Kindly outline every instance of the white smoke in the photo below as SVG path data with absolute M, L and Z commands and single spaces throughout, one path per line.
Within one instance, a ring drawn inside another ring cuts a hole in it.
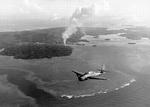
M 83 20 L 90 17 L 94 14 L 94 6 L 93 5 L 89 7 L 79 8 L 81 9 L 76 9 L 74 13 L 73 12 L 71 19 L 70 17 L 70 22 L 68 27 L 67 27 L 65 31 L 62 35 L 63 41 L 64 41 L 64 45 L 66 45 L 66 42 L 68 38 L 70 38 L 71 35 L 77 32 L 77 28 L 82 26 Z

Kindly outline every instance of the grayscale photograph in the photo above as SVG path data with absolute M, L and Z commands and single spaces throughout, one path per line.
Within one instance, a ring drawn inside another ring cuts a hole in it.
M 0 107 L 150 107 L 150 0 L 0 0 Z

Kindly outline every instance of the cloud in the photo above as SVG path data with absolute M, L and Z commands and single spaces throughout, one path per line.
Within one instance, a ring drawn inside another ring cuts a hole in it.
M 148 13 L 150 10 L 150 1 L 146 0 L 94 0 L 5 0 L 0 2 L 0 20 L 1 26 L 5 24 L 6 26 L 13 24 L 18 26 L 18 23 L 20 23 L 20 20 L 25 22 L 29 21 L 29 22 L 31 26 L 33 20 L 40 23 L 39 20 L 46 21 L 55 27 L 55 25 L 59 26 L 63 26 L 65 25 L 62 19 L 68 20 L 68 23 L 70 23 L 70 17 L 72 17 L 72 23 L 76 23 L 78 27 L 79 26 L 108 26 L 120 24 L 126 24 L 126 22 L 133 24 L 137 24 L 138 23 L 150 25 L 150 14 Z
M 34 1 L 32 0 L 24 0 L 24 4 L 25 4 L 27 8 L 37 10 L 41 12 L 43 12 L 43 8 Z

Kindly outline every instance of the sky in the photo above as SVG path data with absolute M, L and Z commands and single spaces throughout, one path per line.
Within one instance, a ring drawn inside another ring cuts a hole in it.
M 119 24 L 119 21 L 131 23 L 137 23 L 144 24 L 148 26 L 150 25 L 150 8 L 149 3 L 150 5 L 150 0 L 0 0 L 0 28 L 2 27 L 1 26 L 5 25 L 5 27 L 13 25 L 20 24 L 24 22 L 27 27 L 28 22 L 30 25 L 32 22 L 37 23 L 40 19 L 41 23 L 40 24 L 44 23 L 43 27 L 44 26 L 48 26 L 47 22 L 48 23 L 53 26 L 65 25 L 64 20 L 67 24 L 67 19 L 69 19 L 76 10 L 77 9 L 88 8 L 92 8 L 92 13 L 93 13 L 91 17 L 84 17 L 87 22 L 82 23 L 90 27 L 90 24 L 94 26 L 95 25 L 91 23 L 100 23 L 97 25 L 102 25 L 107 24 L 103 22 L 107 22 L 110 23 L 114 21 Z

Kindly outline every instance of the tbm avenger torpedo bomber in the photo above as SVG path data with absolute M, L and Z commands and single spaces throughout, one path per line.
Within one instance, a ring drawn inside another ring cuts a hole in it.
M 105 66 L 103 64 L 100 69 L 97 70 L 99 71 L 89 71 L 84 73 L 76 71 L 77 70 L 72 70 L 73 74 L 74 72 L 78 78 L 79 81 L 84 81 L 89 79 L 102 80 L 107 80 L 109 79 L 100 77 L 103 73 L 108 72 L 110 71 L 105 70 Z

